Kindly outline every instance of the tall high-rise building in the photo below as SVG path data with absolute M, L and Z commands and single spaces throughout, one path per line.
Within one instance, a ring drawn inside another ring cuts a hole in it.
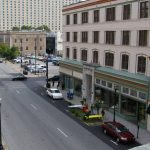
M 62 8 L 65 4 L 66 5 L 80 1 L 78 0 L 33 0 L 1 0 L 0 5 L 0 31 L 12 30 L 12 27 L 20 27 L 24 25 L 26 25 L 34 27 L 38 27 L 42 25 L 46 25 L 53 31 L 61 31 L 62 29 Z

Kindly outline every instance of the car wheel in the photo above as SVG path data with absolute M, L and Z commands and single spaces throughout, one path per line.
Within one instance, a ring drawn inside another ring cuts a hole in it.
M 116 141 L 119 143 L 120 141 L 121 140 L 117 137 Z
M 107 133 L 106 129 L 103 129 L 104 134 L 108 134 Z

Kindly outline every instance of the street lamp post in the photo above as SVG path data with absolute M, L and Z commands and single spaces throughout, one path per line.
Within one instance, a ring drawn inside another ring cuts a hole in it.
M 50 84 L 49 86 L 48 79 L 48 58 L 47 56 L 46 63 L 46 79 L 47 83 L 46 81 L 46 87 L 49 88 Z
M 20 39 L 21 45 L 20 52 L 21 50 L 21 68 L 22 66 L 22 49 L 23 51 L 22 46 L 22 39 Z
M 116 119 L 115 121 L 116 108 L 116 102 L 117 94 L 116 96 L 117 88 L 115 86 L 115 90 L 114 101 L 114 111 L 113 120 L 115 123 Z
M 35 39 L 35 76 L 36 74 L 36 37 Z
M 2 99 L 0 97 L 0 150 L 3 150 L 2 141 L 1 128 L 1 103 Z

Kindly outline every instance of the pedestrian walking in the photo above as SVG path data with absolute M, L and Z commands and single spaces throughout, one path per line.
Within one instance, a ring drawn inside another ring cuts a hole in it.
M 58 81 L 57 88 L 59 87 L 60 83 L 60 81 Z
M 101 112 L 102 118 L 102 120 L 104 120 L 105 114 L 105 112 L 103 108 Z
M 52 81 L 53 84 L 51 85 L 54 86 L 55 82 L 56 81 Z

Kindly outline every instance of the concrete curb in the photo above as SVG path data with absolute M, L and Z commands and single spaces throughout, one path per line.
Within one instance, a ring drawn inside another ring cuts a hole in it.
M 2 142 L 3 148 L 4 150 L 8 150 L 8 145 L 7 147 L 6 141 L 2 135 Z

